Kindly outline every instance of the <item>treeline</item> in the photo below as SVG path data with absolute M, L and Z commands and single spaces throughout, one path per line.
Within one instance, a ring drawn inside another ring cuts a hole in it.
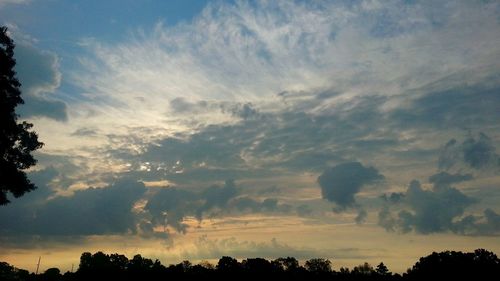
M 292 257 L 280 258 L 271 261 L 261 258 L 249 258 L 240 262 L 232 257 L 224 256 L 214 265 L 207 262 L 196 264 L 186 261 L 174 265 L 164 266 L 157 260 L 153 260 L 137 255 L 130 259 L 120 254 L 107 254 L 99 252 L 93 254 L 86 252 L 81 255 L 79 267 L 76 272 L 67 272 L 63 274 L 56 268 L 51 268 L 40 274 L 30 273 L 26 270 L 16 268 L 4 262 L 0 262 L 0 280 L 5 281 L 17 280 L 22 281 L 65 281 L 98 280 L 166 280 L 209 278 L 207 280 L 254 280 L 258 278 L 264 278 L 272 280 L 441 280 L 450 280 L 456 278 L 460 280 L 500 280 L 500 261 L 494 253 L 483 249 L 478 249 L 473 252 L 466 253 L 453 251 L 435 252 L 430 255 L 421 258 L 403 274 L 393 274 L 382 262 L 375 267 L 367 263 L 362 264 L 351 269 L 342 267 L 337 270 L 333 270 L 331 260 L 319 258 L 311 259 L 300 265 L 298 260 Z

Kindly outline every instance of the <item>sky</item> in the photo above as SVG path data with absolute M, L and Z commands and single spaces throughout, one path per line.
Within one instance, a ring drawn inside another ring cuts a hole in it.
M 27 175 L 39 188 L 0 208 L 0 260 L 33 271 L 41 255 L 40 271 L 55 266 L 65 271 L 77 266 L 83 251 L 141 255 L 170 264 L 184 260 L 216 262 L 223 254 L 237 258 L 294 256 L 302 261 L 315 257 L 330 258 L 334 269 L 382 261 L 394 272 L 403 272 L 419 258 L 434 251 L 487 249 L 500 255 L 500 2 L 484 0 L 431 1 L 406 0 L 310 1 L 128 1 L 0 0 L 0 24 L 7 26 L 15 44 L 16 69 L 25 104 L 17 108 L 21 120 L 30 121 L 45 146 L 35 153 L 38 163 Z

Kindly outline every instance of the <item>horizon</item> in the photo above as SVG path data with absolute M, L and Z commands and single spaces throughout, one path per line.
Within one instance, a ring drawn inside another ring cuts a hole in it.
M 327 1 L 194 1 L 78 1 L 0 0 L 0 25 L 6 27 L 15 44 L 16 73 L 25 103 L 15 108 L 20 120 L 32 123 L 44 146 L 32 154 L 39 162 L 26 172 L 38 188 L 0 207 L 0 260 L 31 271 L 41 255 L 40 271 L 55 266 L 63 272 L 78 264 L 81 252 L 122 253 L 129 257 L 137 254 L 169 264 L 217 260 L 223 255 L 239 259 L 257 257 L 269 259 L 291 256 L 303 261 L 313 258 L 330 258 L 334 269 L 383 262 L 393 272 L 403 273 L 420 257 L 445 250 L 466 251 L 482 248 L 500 254 L 500 22 L 500 4 L 495 1 Z
M 307 269 L 307 263 L 313 260 L 319 260 L 328 262 L 331 273 L 340 273 L 344 270 L 351 272 L 357 268 L 368 265 L 373 271 L 380 265 L 387 266 L 382 260 L 376 264 L 371 264 L 367 262 L 357 264 L 351 267 L 341 266 L 334 267 L 331 259 L 325 258 L 311 258 L 307 260 L 299 260 L 289 256 L 285 256 L 274 259 L 264 259 L 269 262 L 274 262 L 277 260 L 285 258 L 287 259 L 291 258 L 298 262 L 298 266 Z M 496 254 L 486 249 L 476 249 L 473 251 L 467 252 L 446 250 L 446 251 L 437 252 L 435 251 L 419 258 L 406 270 L 401 272 L 393 271 L 389 268 L 385 267 L 391 275 L 399 274 L 403 276 L 413 270 L 417 264 L 422 262 L 422 259 L 426 259 L 435 254 L 447 256 L 454 255 L 463 255 L 476 254 L 479 250 L 495 256 L 498 261 Z M 206 269 L 214 270 L 218 270 L 218 262 L 225 258 L 235 258 L 230 256 L 222 256 L 218 259 L 212 260 L 201 260 L 197 262 L 193 262 L 189 260 L 183 260 L 176 263 L 165 264 L 159 263 L 166 268 L 183 264 L 187 261 L 192 266 L 199 265 Z M 81 259 L 79 265 L 72 264 L 70 270 L 61 270 L 57 267 L 46 268 L 51 269 L 57 268 L 61 274 L 70 273 L 78 273 L 81 269 Z M 88 253 L 90 258 L 99 254 L 103 254 L 108 257 L 113 254 L 122 255 L 121 253 L 107 253 L 100 251 L 96 252 L 82 252 L 81 257 Z M 45 271 L 40 270 L 41 260 L 41 255 L 38 259 L 36 266 L 36 270 L 32 271 L 27 270 L 31 274 L 44 274 Z M 155 263 L 160 260 L 157 260 L 137 254 L 133 257 L 123 255 L 129 262 L 138 255 L 141 259 L 149 260 Z M 243 265 L 247 260 L 258 259 L 263 259 L 260 257 L 249 258 L 235 259 L 239 266 Z M 17 268 L 15 269 L 26 270 L 25 268 Z M 486 264 L 481 265 L 486 267 Z M 286 271 L 286 268 L 281 268 Z M 435 259 L 434 262 L 438 262 Z M 439 264 L 435 264 L 437 267 Z

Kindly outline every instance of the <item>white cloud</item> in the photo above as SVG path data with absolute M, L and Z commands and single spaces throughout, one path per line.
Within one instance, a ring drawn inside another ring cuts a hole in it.
M 72 79 L 81 87 L 92 102 L 92 108 L 101 115 L 116 116 L 113 121 L 105 119 L 104 123 L 151 124 L 160 126 L 182 123 L 186 126 L 186 114 L 180 115 L 169 108 L 169 102 L 179 97 L 192 102 L 208 101 L 241 102 L 252 102 L 262 105 L 271 103 L 275 109 L 280 107 L 275 94 L 284 91 L 311 91 L 319 89 L 336 89 L 341 95 L 322 108 L 327 111 L 338 104 L 342 105 L 357 96 L 372 95 L 404 95 L 402 99 L 413 98 L 407 90 L 422 86 L 456 72 L 488 65 L 500 59 L 499 25 L 493 3 L 448 2 L 444 4 L 424 3 L 407 4 L 397 1 L 379 6 L 376 1 L 365 1 L 358 5 L 335 2 L 299 3 L 275 1 L 252 4 L 242 1 L 235 4 L 209 4 L 193 22 L 168 27 L 159 22 L 152 31 L 140 30 L 131 34 L 129 39 L 121 42 L 103 43 L 91 38 L 81 42 L 94 56 L 81 58 L 84 68 Z M 199 118 L 188 118 L 192 124 L 228 122 L 232 119 L 216 114 L 211 116 L 202 114 Z M 398 106 L 400 99 L 389 100 L 385 110 Z M 496 66 L 491 70 L 482 71 L 498 71 Z

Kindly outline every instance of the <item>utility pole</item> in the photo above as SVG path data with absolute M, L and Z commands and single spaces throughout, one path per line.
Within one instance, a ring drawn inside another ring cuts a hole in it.
M 39 268 L 41 257 L 40 255 L 39 257 L 37 265 L 36 272 L 35 274 L 38 275 Z

